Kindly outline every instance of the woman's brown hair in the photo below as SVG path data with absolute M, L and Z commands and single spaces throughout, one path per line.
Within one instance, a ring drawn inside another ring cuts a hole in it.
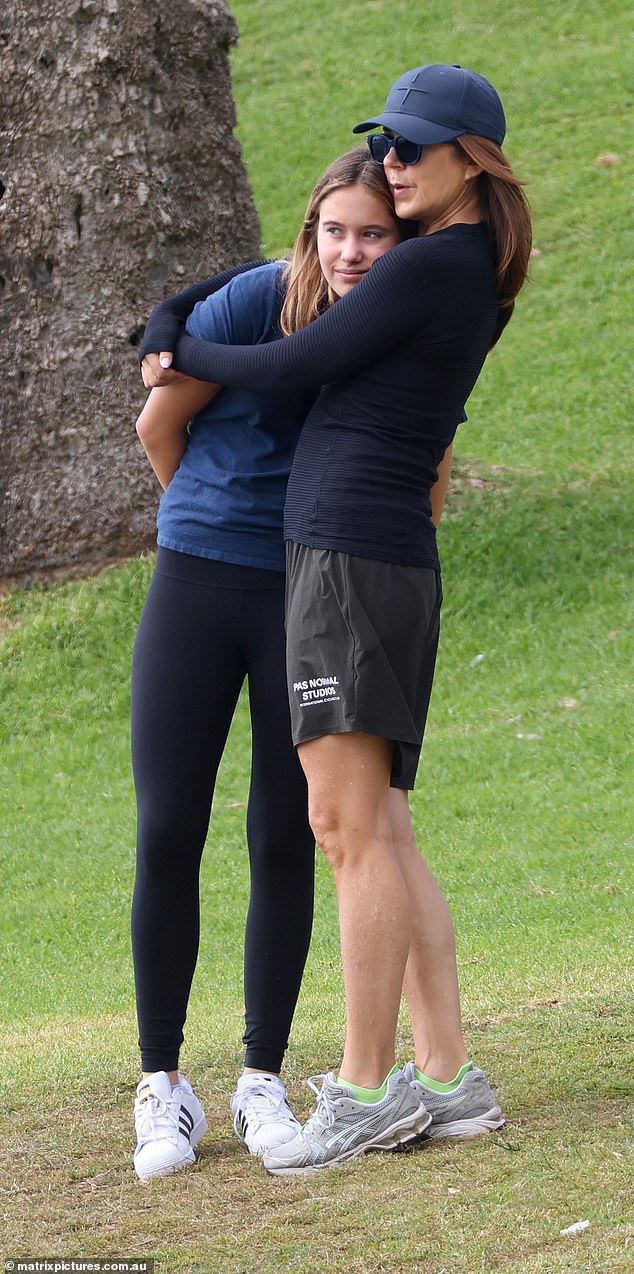
M 287 289 L 281 313 L 281 327 L 285 336 L 304 327 L 327 309 L 337 299 L 324 278 L 317 251 L 317 237 L 320 207 L 326 196 L 341 188 L 359 185 L 366 187 L 380 199 L 405 238 L 417 233 L 417 223 L 399 221 L 395 214 L 393 201 L 382 166 L 373 161 L 367 148 L 363 146 L 355 148 L 343 154 L 330 165 L 318 181 L 312 192 L 301 229 L 296 240 L 290 260 L 282 277 L 282 284 Z
M 496 343 L 512 315 L 516 297 L 527 278 L 532 240 L 531 215 L 522 182 L 517 178 L 498 144 L 486 138 L 465 134 L 455 140 L 454 145 L 483 170 L 478 178 L 479 195 L 493 238 L 497 260 L 496 287 L 499 300 L 498 318 L 491 345 Z

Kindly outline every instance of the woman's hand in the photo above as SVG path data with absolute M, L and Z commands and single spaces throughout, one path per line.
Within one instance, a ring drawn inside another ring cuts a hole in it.
M 188 378 L 183 374 L 171 368 L 173 356 L 172 352 L 161 352 L 160 354 L 150 353 L 143 358 L 141 365 L 141 373 L 144 386 L 148 389 L 170 385 Z

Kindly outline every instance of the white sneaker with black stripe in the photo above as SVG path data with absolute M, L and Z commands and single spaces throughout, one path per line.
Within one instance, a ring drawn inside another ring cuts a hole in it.
M 268 1150 L 291 1141 L 301 1131 L 301 1127 L 288 1102 L 285 1085 L 279 1077 L 264 1072 L 243 1075 L 238 1081 L 236 1090 L 231 1099 L 234 1130 L 239 1139 L 245 1144 L 252 1155 L 259 1156 Z
M 135 1170 L 141 1180 L 172 1174 L 195 1161 L 194 1148 L 208 1129 L 203 1109 L 187 1080 L 179 1074 L 179 1084 L 173 1088 L 166 1071 L 159 1071 L 141 1080 L 137 1088 L 134 1113 L 137 1144 L 134 1155 Z

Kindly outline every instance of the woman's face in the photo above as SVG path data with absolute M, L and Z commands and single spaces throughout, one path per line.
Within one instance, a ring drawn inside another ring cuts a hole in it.
M 401 237 L 394 218 L 381 198 L 362 184 L 339 188 L 326 196 L 320 204 L 317 237 L 317 249 L 322 272 L 332 291 L 339 297 L 349 292 L 369 270 L 376 259 L 400 242 Z
M 424 223 L 426 234 L 457 222 L 479 220 L 476 177 L 481 170 L 466 157 L 462 155 L 449 143 L 426 146 L 418 164 L 405 166 L 398 160 L 394 148 L 390 149 L 384 161 L 384 170 L 392 192 L 398 217 L 410 220 L 418 220 Z

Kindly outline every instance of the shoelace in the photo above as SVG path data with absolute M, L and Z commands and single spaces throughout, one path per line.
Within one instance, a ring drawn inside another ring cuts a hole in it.
M 166 1101 L 150 1091 L 147 1095 L 139 1098 L 138 1117 L 140 1137 L 145 1140 L 158 1140 L 165 1135 L 165 1129 L 159 1129 L 159 1121 L 164 1119 L 170 1126 L 171 1130 L 178 1132 L 178 1123 L 177 1118 L 171 1108 L 175 1103 Z
M 317 1107 L 304 1126 L 304 1133 L 309 1133 L 317 1126 L 321 1124 L 331 1125 L 335 1118 L 335 1114 L 332 1102 L 324 1090 L 327 1077 L 326 1073 L 308 1078 L 305 1082 L 317 1096 Z M 317 1086 L 321 1083 L 321 1087 Z
M 246 1113 L 256 1116 L 261 1122 L 265 1122 L 269 1119 L 274 1121 L 278 1112 L 286 1103 L 286 1096 L 283 1089 L 278 1088 L 266 1080 L 249 1085 L 245 1093 L 240 1098 L 240 1104 Z M 272 1109 L 264 1112 L 256 1103 L 256 1098 L 264 1098 Z

